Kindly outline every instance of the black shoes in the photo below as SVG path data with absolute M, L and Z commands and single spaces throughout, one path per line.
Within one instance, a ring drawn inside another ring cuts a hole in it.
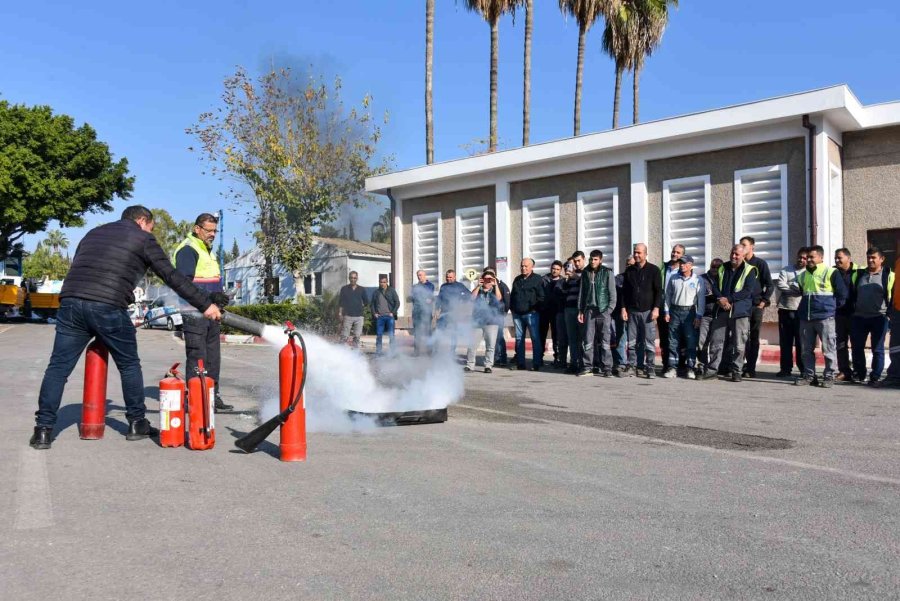
M 159 429 L 152 427 L 150 423 L 145 417 L 134 421 L 130 423 L 126 436 L 126 440 L 133 441 L 144 439 L 151 436 L 159 436 Z
M 221 397 L 216 396 L 214 404 L 214 412 L 217 413 L 221 411 L 230 411 L 234 409 L 233 405 L 229 405 L 224 403 Z
M 738 383 L 742 381 L 742 374 L 737 371 L 733 371 L 731 375 L 731 380 L 732 382 L 736 382 Z
M 703 372 L 701 380 L 705 381 L 718 379 L 719 374 L 718 374 L 717 370 L 710 370 Z
M 30 440 L 29 445 L 33 448 L 39 450 L 45 450 L 51 448 L 52 438 L 52 428 L 47 427 L 35 426 L 33 435 Z
M 484 369 L 484 373 L 487 374 L 491 374 L 492 372 L 492 368 L 488 367 Z

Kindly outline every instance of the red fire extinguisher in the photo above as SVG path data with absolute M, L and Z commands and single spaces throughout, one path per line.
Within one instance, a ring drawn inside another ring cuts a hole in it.
M 185 439 L 185 418 L 184 401 L 186 389 L 184 381 L 179 377 L 180 373 L 176 370 L 180 363 L 175 363 L 159 383 L 160 440 L 161 447 L 180 447 L 184 445 Z
M 283 347 L 279 354 L 280 396 L 280 408 L 283 413 L 291 408 L 281 426 L 280 437 L 280 459 L 286 462 L 305 461 L 307 452 L 305 417 L 305 400 L 303 396 L 307 364 L 305 343 L 301 335 L 296 331 L 291 323 L 287 322 L 288 343 Z M 298 347 L 295 339 L 301 340 Z
M 197 375 L 188 381 L 188 425 L 187 446 L 193 450 L 205 450 L 213 448 L 215 443 L 215 433 L 214 414 L 215 382 L 212 378 L 208 377 L 202 360 L 198 360 L 195 370 Z
M 85 372 L 83 396 L 82 417 L 80 427 L 80 438 L 84 440 L 95 440 L 103 438 L 105 427 L 107 388 L 108 358 L 108 350 L 99 339 L 95 339 L 87 348 L 85 362 Z

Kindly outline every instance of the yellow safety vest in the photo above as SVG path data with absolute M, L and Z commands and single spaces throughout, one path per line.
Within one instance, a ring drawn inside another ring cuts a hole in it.
M 836 270 L 836 268 L 826 266 L 824 263 L 818 265 L 813 273 L 805 270 L 797 276 L 803 295 L 828 296 L 833 296 L 832 275 Z
M 221 282 L 221 275 L 218 261 L 212 251 L 207 247 L 203 241 L 193 235 L 189 235 L 174 249 L 172 261 L 175 265 L 177 253 L 186 246 L 189 246 L 197 252 L 198 258 L 193 280 L 196 283 L 211 284 L 217 284 Z
M 735 292 L 742 291 L 747 276 L 756 268 L 745 261 L 743 270 L 734 289 Z M 722 291 L 724 271 L 724 264 L 718 268 L 718 274 L 719 290 Z

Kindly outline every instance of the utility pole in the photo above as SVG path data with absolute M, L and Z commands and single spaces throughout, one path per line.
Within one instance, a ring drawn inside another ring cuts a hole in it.
M 224 220 L 224 210 L 220 209 L 217 214 L 218 218 L 218 231 L 219 241 L 218 258 L 220 266 L 220 273 L 221 275 L 223 288 L 226 288 L 226 283 L 224 263 L 224 226 L 223 228 Z

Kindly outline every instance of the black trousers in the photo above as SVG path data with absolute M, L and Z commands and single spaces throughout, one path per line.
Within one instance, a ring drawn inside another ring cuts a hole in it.
M 850 326 L 851 320 L 849 316 L 845 315 L 835 315 L 835 325 L 837 348 L 836 352 L 837 356 L 838 371 L 849 378 L 852 374 L 852 369 L 850 359 L 850 350 L 849 346 L 850 338 Z
M 785 309 L 779 309 L 779 322 L 780 371 L 790 373 L 795 362 L 799 372 L 803 373 L 800 331 L 800 322 L 796 311 L 792 311 Z
M 553 357 L 554 361 L 559 361 L 561 357 L 560 348 L 560 333 L 557 325 L 556 312 L 541 312 L 539 326 L 540 340 L 542 348 L 546 348 L 546 344 L 548 333 L 552 336 L 552 343 Z
M 759 355 L 760 343 L 760 331 L 763 319 L 764 309 L 754 306 L 749 319 L 749 335 L 745 349 L 745 363 L 743 368 L 745 372 L 755 372 Z
M 196 376 L 197 360 L 202 360 L 208 376 L 216 382 L 216 396 L 220 396 L 220 388 L 219 383 L 221 359 L 220 344 L 220 322 L 203 318 L 183 316 L 183 329 L 187 360 L 187 364 L 186 379 Z

